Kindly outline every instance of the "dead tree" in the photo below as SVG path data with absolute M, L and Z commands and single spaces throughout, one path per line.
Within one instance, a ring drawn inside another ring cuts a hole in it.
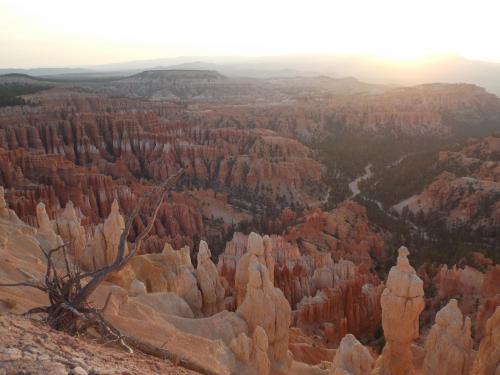
M 71 334 L 83 332 L 93 326 L 107 342 L 117 342 L 132 353 L 134 348 L 144 353 L 163 359 L 167 359 L 182 367 L 207 375 L 217 375 L 217 373 L 198 362 L 186 357 L 181 357 L 164 348 L 158 348 L 138 338 L 124 335 L 104 318 L 104 312 L 110 300 L 111 292 L 108 296 L 102 308 L 95 308 L 88 303 L 89 297 L 109 275 L 120 271 L 135 254 L 139 253 L 143 241 L 153 227 L 159 209 L 166 195 L 182 174 L 182 169 L 152 191 L 142 195 L 126 221 L 125 226 L 120 238 L 117 255 L 112 263 L 102 268 L 89 272 L 83 272 L 76 263 L 72 265 L 67 256 L 67 243 L 49 251 L 42 250 L 47 262 L 47 268 L 44 280 L 28 280 L 23 282 L 8 284 L 0 284 L 0 286 L 23 286 L 39 289 L 48 295 L 49 305 L 32 309 L 25 314 L 45 313 L 47 322 L 52 328 L 65 331 Z M 138 236 L 126 255 L 127 238 L 135 219 L 146 202 L 151 203 L 154 208 L 146 227 Z M 54 254 L 62 254 L 62 259 L 64 263 L 62 272 L 56 266 L 53 259 Z
M 111 294 L 107 298 L 104 306 L 100 309 L 90 306 L 88 302 L 90 296 L 109 275 L 120 271 L 134 255 L 138 253 L 144 239 L 152 229 L 159 209 L 166 195 L 184 172 L 180 171 L 152 190 L 142 195 L 125 222 L 125 226 L 120 238 L 117 255 L 112 263 L 94 271 L 83 272 L 77 264 L 71 265 L 67 253 L 67 243 L 49 251 L 41 249 L 48 263 L 44 280 L 30 280 L 23 282 L 8 284 L 0 284 L 0 286 L 22 286 L 36 288 L 47 294 L 49 301 L 49 305 L 32 309 L 26 314 L 45 313 L 47 322 L 52 328 L 73 334 L 83 331 L 92 326 L 97 328 L 103 337 L 118 341 L 131 351 L 130 347 L 124 342 L 122 334 L 104 319 L 103 313 L 108 304 Z M 126 254 L 127 238 L 135 219 L 146 202 L 151 203 L 154 209 L 146 227 L 137 237 L 135 241 L 129 248 L 128 254 Z M 54 254 L 62 254 L 64 265 L 62 270 L 57 268 L 54 259 Z
M 129 351 L 133 352 L 132 348 L 150 355 L 163 359 L 167 359 L 182 367 L 207 375 L 218 375 L 213 370 L 206 368 L 203 364 L 186 357 L 181 357 L 164 348 L 158 348 L 138 338 L 124 335 L 104 318 L 104 312 L 110 300 L 111 292 L 108 296 L 102 308 L 95 308 L 88 303 L 89 297 L 110 274 L 118 272 L 127 264 L 130 259 L 140 251 L 143 240 L 152 229 L 160 207 L 165 197 L 183 173 L 182 169 L 152 191 L 142 195 L 126 221 L 125 226 L 120 238 L 117 255 L 112 263 L 95 271 L 83 272 L 76 263 L 72 265 L 67 256 L 67 243 L 49 251 L 42 250 L 47 262 L 47 268 L 44 280 L 33 279 L 18 283 L 0 284 L 0 287 L 17 286 L 23 286 L 39 289 L 48 295 L 49 305 L 32 309 L 25 314 L 45 313 L 47 322 L 52 328 L 73 334 L 86 331 L 89 327 L 94 327 L 107 342 L 117 342 Z M 152 203 L 153 212 L 148 221 L 148 225 L 137 237 L 126 255 L 127 238 L 134 221 L 145 203 Z M 63 271 L 59 270 L 53 260 L 54 254 L 62 254 L 63 266 Z

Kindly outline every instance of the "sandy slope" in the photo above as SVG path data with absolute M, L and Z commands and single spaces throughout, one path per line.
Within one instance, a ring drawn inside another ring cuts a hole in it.
M 61 332 L 49 329 L 46 325 L 34 320 L 10 314 L 0 315 L 0 374 L 16 374 L 20 373 L 61 375 L 72 374 L 82 375 L 88 374 L 195 374 L 195 373 L 176 366 L 170 362 L 139 353 L 129 354 L 121 348 L 103 345 L 88 338 L 76 338 Z

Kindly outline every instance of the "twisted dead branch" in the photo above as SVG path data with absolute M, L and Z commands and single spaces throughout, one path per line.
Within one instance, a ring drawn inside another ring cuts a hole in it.
M 35 288 L 47 294 L 49 299 L 49 305 L 31 309 L 25 314 L 45 313 L 47 322 L 52 328 L 74 334 L 83 332 L 92 327 L 96 329 L 102 337 L 110 342 L 118 343 L 131 353 L 133 347 L 142 352 L 164 359 L 168 359 L 185 368 L 209 375 L 216 373 L 187 358 L 180 358 L 164 348 L 158 348 L 137 338 L 124 335 L 103 317 L 111 296 L 109 292 L 103 307 L 99 309 L 89 305 L 88 301 L 90 296 L 110 274 L 118 272 L 127 264 L 130 259 L 140 251 L 143 241 L 152 229 L 161 205 L 166 195 L 175 184 L 184 171 L 180 170 L 152 191 L 142 195 L 126 221 L 124 229 L 120 237 L 117 255 L 112 263 L 95 271 L 83 272 L 77 264 L 71 268 L 67 253 L 67 243 L 48 251 L 41 250 L 46 258 L 47 266 L 45 277 L 43 281 L 33 279 L 22 282 L 6 284 L 0 284 L 0 287 L 14 287 L 18 286 Z M 126 255 L 127 239 L 134 221 L 146 202 L 153 198 L 154 209 L 146 227 L 137 237 L 134 243 L 130 247 Z M 64 263 L 64 273 L 59 272 L 53 260 L 53 255 L 62 252 Z

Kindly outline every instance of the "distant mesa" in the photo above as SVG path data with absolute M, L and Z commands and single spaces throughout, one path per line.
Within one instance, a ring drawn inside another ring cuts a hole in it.
M 157 70 L 148 70 L 131 76 L 123 79 L 124 80 L 128 79 L 141 78 L 149 78 L 153 79 L 158 78 L 186 79 L 226 79 L 228 78 L 213 70 L 201 70 L 179 69 L 172 70 L 168 69 L 161 69 Z

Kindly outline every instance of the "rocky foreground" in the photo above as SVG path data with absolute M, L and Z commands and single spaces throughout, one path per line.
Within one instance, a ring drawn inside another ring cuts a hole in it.
M 139 352 L 132 354 L 127 353 L 121 348 L 103 344 L 85 337 L 74 337 L 61 332 L 49 329 L 45 323 L 16 315 L 0 315 L 0 336 L 2 340 L 0 347 L 0 374 L 28 374 L 77 375 L 146 374 L 194 374 L 194 372 L 176 366 L 168 360 L 163 360 L 143 354 Z
M 162 353 L 206 374 L 298 374 L 389 375 L 424 374 L 497 375 L 500 370 L 500 308 L 498 298 L 498 267 L 489 267 L 486 272 L 443 268 L 436 278 L 438 296 L 426 300 L 424 282 L 409 262 L 407 248 L 399 248 L 396 265 L 391 268 L 385 284 L 370 272 L 369 253 L 379 256 L 379 239 L 369 226 L 361 221 L 364 211 L 352 203 L 348 203 L 327 214 L 318 211 L 288 234 L 293 238 L 301 233 L 301 247 L 282 237 L 238 234 L 227 246 L 216 267 L 206 242 L 200 241 L 196 267 L 192 265 L 189 247 L 175 250 L 167 243 L 161 253 L 135 255 L 125 268 L 110 276 L 93 294 L 90 303 L 96 307 L 106 306 L 103 316 L 127 337 L 147 348 L 147 352 Z M 26 225 L 0 198 L 0 281 L 13 283 L 29 279 L 40 280 L 44 278 L 45 266 L 40 248 L 46 251 L 70 241 L 70 262 L 90 271 L 101 268 L 114 260 L 124 222 L 118 204 L 114 203 L 107 221 L 97 227 L 92 238 L 84 244 L 85 233 L 71 205 L 54 221 L 50 221 L 42 203 L 37 206 L 37 228 Z M 5 372 L 25 368 L 33 373 L 103 373 L 107 371 L 167 373 L 178 371 L 173 365 L 160 359 L 137 355 L 130 355 L 87 338 L 79 339 L 49 330 L 41 323 L 6 314 L 1 321 L 5 339 L 1 345 Z M 0 292 L 1 312 L 21 312 L 47 303 L 45 293 L 27 291 L 25 287 L 1 287 Z M 373 339 L 381 323 L 386 344 L 379 355 L 375 344 L 364 346 L 357 338 Z M 471 305 L 461 305 L 452 297 L 462 295 L 481 303 L 474 322 L 462 312 L 477 312 Z M 427 303 L 430 309 L 440 309 L 435 318 L 421 333 L 420 317 Z M 372 240 L 350 242 L 357 236 Z

